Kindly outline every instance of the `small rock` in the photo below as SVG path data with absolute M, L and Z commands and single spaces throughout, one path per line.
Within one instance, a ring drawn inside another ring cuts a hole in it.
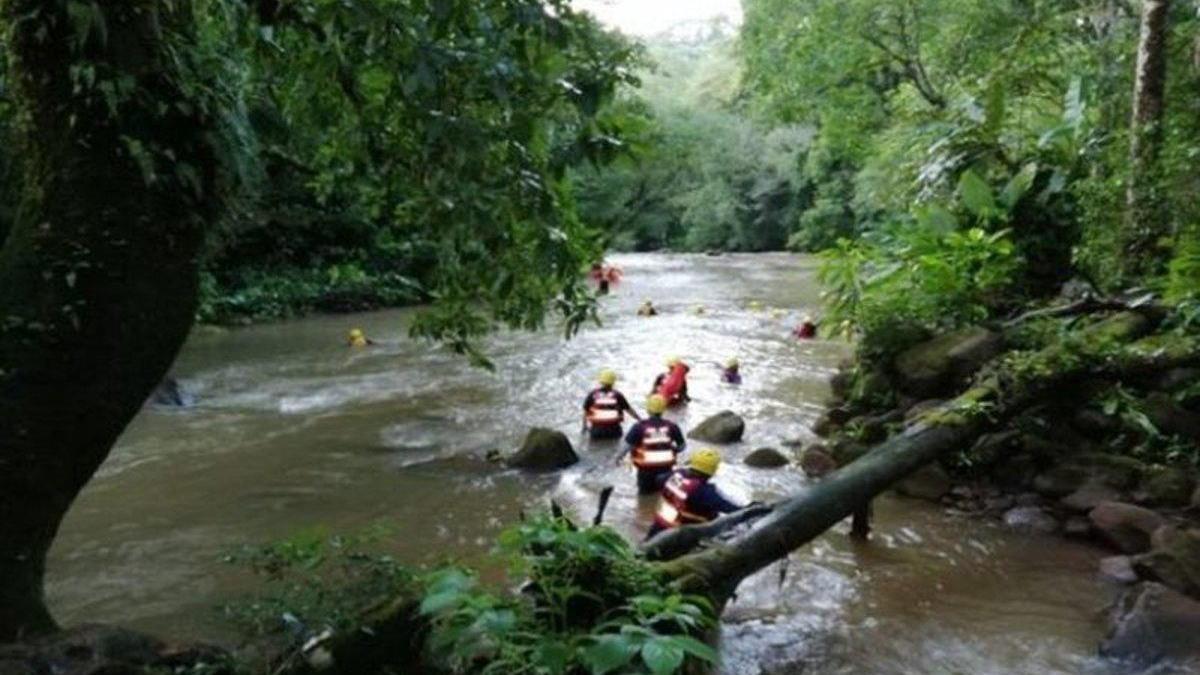
M 1151 552 L 1133 558 L 1133 567 L 1142 577 L 1162 583 L 1175 590 L 1200 600 L 1200 530 L 1185 530 L 1169 525 L 1158 529 L 1151 538 Z
M 1060 504 L 1070 511 L 1076 513 L 1087 513 L 1103 502 L 1120 501 L 1121 496 L 1117 491 L 1099 482 L 1089 482 L 1082 486 L 1074 492 L 1060 500 Z
M 1064 535 L 1071 538 L 1082 539 L 1086 539 L 1090 537 L 1091 533 L 1091 523 L 1086 517 L 1077 515 L 1068 517 L 1064 523 L 1063 528 Z
M 822 437 L 828 437 L 836 431 L 844 426 L 849 420 L 853 418 L 853 414 L 849 408 L 845 406 L 838 406 L 827 410 L 814 424 L 812 428 L 813 433 Z
M 1191 473 L 1179 468 L 1163 466 L 1148 470 L 1134 495 L 1137 502 L 1152 506 L 1180 507 L 1189 505 L 1196 485 L 1195 477 Z
M 831 451 L 831 455 L 839 467 L 846 466 L 869 452 L 871 447 L 851 439 L 845 438 L 839 438 L 834 444 Z
M 1096 506 L 1088 515 L 1094 531 L 1101 540 L 1122 552 L 1133 554 L 1145 552 L 1150 548 L 1152 534 L 1165 523 L 1162 516 L 1151 510 L 1134 505 L 1117 502 L 1105 502 Z
M 1051 498 L 1062 498 L 1079 490 L 1088 480 L 1088 475 L 1083 469 L 1073 466 L 1064 465 L 1054 467 L 1038 475 L 1035 479 L 1033 485 L 1034 489 L 1041 494 Z
M 690 431 L 688 436 L 697 440 L 713 443 L 734 443 L 742 440 L 745 429 L 745 422 L 741 417 L 731 411 L 723 411 L 706 419 Z
M 790 463 L 789 459 L 779 451 L 773 448 L 765 447 L 756 449 L 747 455 L 743 460 L 746 465 L 757 468 L 776 468 L 784 466 Z
M 1009 495 L 997 495 L 986 497 L 983 502 L 983 508 L 988 511 L 995 512 L 1004 512 L 1016 506 L 1016 502 L 1015 498 Z
M 1037 506 L 1043 504 L 1044 500 L 1039 494 L 1031 492 L 1027 492 L 1016 495 L 1015 501 L 1017 506 Z
M 542 428 L 533 428 L 529 432 L 520 449 L 507 459 L 507 465 L 511 467 L 539 471 L 549 471 L 568 467 L 578 462 L 579 458 L 566 435 L 558 431 Z
M 1138 581 L 1138 575 L 1134 570 L 1130 556 L 1119 555 L 1102 558 L 1099 564 L 1099 573 L 1103 579 L 1120 584 L 1131 584 Z
M 896 492 L 904 496 L 931 501 L 936 501 L 951 491 L 952 485 L 951 478 L 941 466 L 935 463 L 926 466 L 897 483 L 895 487 Z
M 1016 507 L 1005 513 L 1003 519 L 1006 525 L 1017 529 L 1040 533 L 1049 534 L 1057 531 L 1059 527 L 1058 520 L 1044 510 L 1038 507 L 1028 506 L 1030 507 Z
M 823 445 L 815 445 L 808 448 L 801 457 L 800 465 L 805 474 L 811 478 L 820 478 L 836 470 L 837 463 Z
M 957 485 L 952 488 L 950 492 L 952 496 L 960 500 L 969 500 L 974 499 L 978 496 L 978 492 L 974 487 L 967 485 Z
M 781 442 L 781 445 L 788 448 L 801 448 L 807 445 L 808 441 L 802 438 L 794 438 L 792 439 L 788 439 Z
M 1067 461 L 1044 472 L 1035 479 L 1034 487 L 1039 492 L 1049 497 L 1058 498 L 1065 497 L 1089 483 L 1103 484 L 1116 490 L 1125 490 L 1134 488 L 1147 468 L 1138 460 L 1125 456 L 1102 453 L 1087 453 L 1070 457 Z
M 1200 441 L 1200 413 L 1192 412 L 1177 405 L 1171 396 L 1162 392 L 1153 392 L 1143 400 L 1141 408 L 1154 425 L 1165 435 L 1178 435 L 1196 441 Z
M 1147 582 L 1131 588 L 1118 600 L 1109 616 L 1109 631 L 1100 648 L 1101 656 L 1132 661 L 1142 664 L 1150 664 L 1166 659 L 1183 661 L 1200 656 L 1200 603 L 1160 584 Z

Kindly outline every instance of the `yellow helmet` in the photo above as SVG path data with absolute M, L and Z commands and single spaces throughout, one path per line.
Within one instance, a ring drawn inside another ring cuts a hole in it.
M 752 300 L 749 304 L 749 308 L 754 311 L 758 311 L 762 309 L 763 306 L 761 302 L 757 300 Z
M 666 411 L 667 405 L 666 399 L 662 396 L 658 394 L 654 394 L 649 397 L 646 404 L 647 413 L 658 415 Z
M 363 339 L 364 335 L 363 331 L 359 328 L 354 328 L 349 331 L 349 338 L 357 340 L 358 339 Z
M 737 358 L 731 358 L 726 361 L 726 368 L 737 368 L 741 365 Z
M 612 386 L 617 381 L 617 374 L 612 369 L 606 369 L 601 371 L 598 377 L 598 380 L 601 385 L 608 386 Z
M 721 462 L 721 457 L 718 451 L 712 448 L 707 447 L 698 450 L 690 456 L 688 465 L 691 469 L 709 476 L 713 476 L 716 472 Z
M 682 363 L 681 358 L 677 356 L 671 356 L 666 360 L 666 364 L 668 368 L 673 368 L 678 365 Z

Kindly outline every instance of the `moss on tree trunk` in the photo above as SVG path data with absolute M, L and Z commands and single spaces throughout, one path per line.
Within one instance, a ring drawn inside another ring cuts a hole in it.
M 43 601 L 45 556 L 66 512 L 175 357 L 191 325 L 197 297 L 197 259 L 205 226 L 217 205 L 213 143 L 205 105 L 184 81 L 192 9 L 186 4 L 136 0 L 83 3 L 7 0 L 2 4 L 23 161 L 21 207 L 0 256 L 0 543 L 0 642 L 55 629 Z M 91 15 L 70 14 L 81 7 Z

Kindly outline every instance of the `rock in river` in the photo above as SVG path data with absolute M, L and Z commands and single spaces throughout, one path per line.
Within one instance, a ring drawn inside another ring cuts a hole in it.
M 533 428 L 529 432 L 520 449 L 507 459 L 507 464 L 512 467 L 540 471 L 549 471 L 568 467 L 578 462 L 578 457 L 566 435 L 558 431 L 542 428 Z
M 1093 529 L 1099 538 L 1123 553 L 1141 553 L 1149 550 L 1153 533 L 1166 522 L 1158 513 L 1145 508 L 1119 502 L 1106 502 L 1100 504 L 1089 513 Z
M 1158 529 L 1151 538 L 1152 549 L 1149 553 L 1133 558 L 1133 567 L 1141 577 L 1161 582 L 1175 590 L 1200 600 L 1200 530 L 1186 530 L 1171 526 L 1165 526 Z M 1200 633 L 1196 637 L 1200 641 Z
M 773 448 L 763 447 L 755 450 L 749 454 L 744 459 L 744 463 L 749 466 L 759 468 L 776 468 L 784 466 L 790 463 L 789 459 L 779 451 Z
M 896 484 L 895 491 L 904 496 L 931 501 L 936 501 L 948 493 L 953 486 L 951 478 L 941 466 L 935 463 L 921 469 Z
M 1200 658 L 1200 603 L 1160 584 L 1149 582 L 1138 585 L 1126 592 L 1115 605 L 1109 616 L 1109 631 L 1100 648 L 1101 654 L 1107 657 L 1133 661 L 1147 665 L 1164 659 L 1183 660 Z
M 1040 507 L 1032 506 L 1022 506 L 1013 508 L 1004 514 L 1004 520 L 1005 524 L 1016 529 L 1047 534 L 1057 531 L 1060 523 L 1055 518 Z
M 705 420 L 689 432 L 688 437 L 701 441 L 713 443 L 733 443 L 742 440 L 745 428 L 745 422 L 741 417 L 731 411 L 723 411 Z
M 804 452 L 800 460 L 801 468 L 809 478 L 819 478 L 831 473 L 837 469 L 837 463 L 823 445 L 818 444 L 809 447 Z

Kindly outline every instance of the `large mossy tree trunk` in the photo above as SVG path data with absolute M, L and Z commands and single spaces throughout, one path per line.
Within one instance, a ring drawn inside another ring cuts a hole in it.
M 1131 280 L 1159 270 L 1163 257 L 1159 253 L 1160 240 L 1168 235 L 1166 211 L 1155 189 L 1159 182 L 1158 160 L 1162 146 L 1167 54 L 1168 19 L 1170 11 L 1170 0 L 1142 0 L 1140 31 L 1136 62 L 1130 135 L 1130 171 L 1127 189 L 1127 223 L 1125 237 L 1125 276 Z
M 915 420 L 901 433 L 877 446 L 871 452 L 775 507 L 770 514 L 745 533 L 725 543 L 663 563 L 665 571 L 686 590 L 708 595 L 719 608 L 731 597 L 742 580 L 801 547 L 858 510 L 902 478 L 953 451 L 969 448 L 974 438 L 1055 392 L 1068 391 L 1073 384 L 1087 377 L 1122 378 L 1200 363 L 1200 339 L 1159 334 L 1143 337 L 1155 323 L 1142 314 L 1120 313 L 1044 350 L 996 367 L 993 372 L 957 398 Z M 687 541 L 683 547 L 670 540 L 649 541 L 648 553 L 669 551 L 676 555 L 697 542 Z M 687 538 L 683 528 L 659 537 Z
M 0 256 L 0 642 L 53 630 L 56 626 L 44 603 L 43 582 L 47 552 L 66 512 L 175 357 L 191 325 L 197 300 L 198 258 L 206 225 L 217 207 L 213 138 L 203 86 L 189 78 L 192 13 L 189 3 L 148 0 L 65 1 L 61 0 L 3 0 L 2 10 L 23 162 L 21 207 Z

